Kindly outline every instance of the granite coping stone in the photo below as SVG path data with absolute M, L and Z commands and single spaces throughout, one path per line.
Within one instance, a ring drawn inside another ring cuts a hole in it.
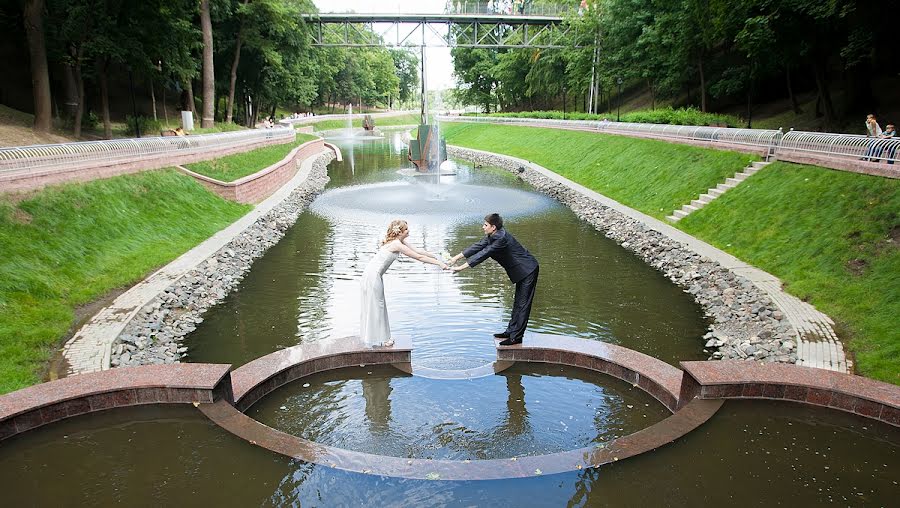
M 665 390 L 676 402 L 680 396 L 683 372 L 676 367 L 648 355 L 616 345 L 594 340 L 577 338 L 532 332 L 526 332 L 522 344 L 513 346 L 498 346 L 498 360 L 527 360 L 526 352 L 536 350 L 544 350 L 557 352 L 559 356 L 549 355 L 545 361 L 583 367 L 607 373 L 638 385 L 640 378 L 650 379 Z M 588 366 L 578 360 L 579 356 L 589 356 L 632 371 L 638 375 L 638 379 L 630 379 L 626 372 L 607 372 L 593 366 Z M 523 351 L 522 356 L 517 355 L 516 351 Z
M 895 408 L 900 408 L 900 386 L 893 385 L 858 376 L 833 371 L 801 366 L 741 361 L 727 361 L 722 360 L 713 362 L 699 361 L 680 362 L 684 371 L 704 387 L 715 385 L 745 385 L 741 394 L 732 396 L 755 397 L 764 397 L 777 395 L 777 388 L 768 386 L 784 386 L 783 398 L 792 400 L 809 400 L 810 395 L 808 390 L 816 390 L 824 398 L 827 391 L 829 399 L 833 395 L 847 395 L 879 403 Z M 806 388 L 802 399 L 799 392 L 802 388 Z
M 180 364 L 127 367 L 105 371 L 75 375 L 53 381 L 32 386 L 0 396 L 0 421 L 47 406 L 71 400 L 82 399 L 101 394 L 147 389 L 187 389 L 213 391 L 228 374 L 231 367 L 229 364 L 186 364 Z M 124 406 L 135 402 L 131 396 L 122 398 Z
M 202 405 L 197 408 L 219 426 L 252 444 L 295 459 L 343 470 L 372 475 L 416 479 L 464 481 L 469 480 L 489 480 L 530 477 L 581 470 L 614 462 L 658 448 L 675 440 L 706 422 L 722 405 L 724 401 L 695 399 L 681 410 L 662 421 L 632 434 L 590 447 L 544 455 L 482 460 L 452 460 L 416 459 L 377 455 L 337 448 L 313 442 L 269 427 L 246 415 L 225 401 Z
M 234 399 L 236 403 L 258 386 L 295 366 L 309 362 L 319 362 L 313 367 L 314 371 L 325 370 L 363 364 L 409 362 L 412 345 L 409 337 L 395 337 L 395 345 L 389 348 L 383 347 L 373 348 L 365 345 L 359 337 L 350 336 L 348 337 L 328 339 L 286 348 L 256 359 L 236 369 L 231 373 L 231 377 Z M 336 363 L 330 359 L 345 355 L 351 355 L 346 361 Z
M 181 165 L 176 167 L 181 171 L 196 179 L 205 181 L 223 187 L 237 187 L 261 178 L 281 168 L 295 159 L 300 152 L 306 154 L 308 148 L 323 150 L 325 147 L 323 138 L 318 138 L 306 142 L 294 148 L 281 160 L 269 166 L 251 174 L 232 181 L 223 181 L 193 171 Z

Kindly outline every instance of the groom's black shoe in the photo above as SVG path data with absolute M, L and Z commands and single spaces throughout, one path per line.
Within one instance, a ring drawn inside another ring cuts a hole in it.
M 499 345 L 503 346 L 507 346 L 519 344 L 523 343 L 521 338 L 516 339 L 508 338 L 499 343 Z
M 499 332 L 501 333 L 496 333 L 493 335 L 495 338 L 504 339 L 508 339 L 510 336 L 508 332 Z

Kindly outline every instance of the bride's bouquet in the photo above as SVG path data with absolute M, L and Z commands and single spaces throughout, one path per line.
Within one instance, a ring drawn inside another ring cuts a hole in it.
M 440 257 L 444 262 L 449 264 L 452 258 L 452 257 L 448 251 L 444 250 L 442 250 L 439 254 Z

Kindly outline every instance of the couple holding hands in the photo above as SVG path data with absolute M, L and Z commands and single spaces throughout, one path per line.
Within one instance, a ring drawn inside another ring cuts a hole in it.
M 449 259 L 449 265 L 430 253 L 411 246 L 407 241 L 409 234 L 408 223 L 402 219 L 392 221 L 380 248 L 365 268 L 361 282 L 362 292 L 360 328 L 360 338 L 369 346 L 393 347 L 384 293 L 383 275 L 400 254 L 427 264 L 433 264 L 456 272 L 476 266 L 488 258 L 492 258 L 504 268 L 511 282 L 515 283 L 515 296 L 511 318 L 505 331 L 493 335 L 501 340 L 500 345 L 508 346 L 521 343 L 529 318 L 538 277 L 539 267 L 537 260 L 503 227 L 503 221 L 499 214 L 493 213 L 486 216 L 482 225 L 485 237 Z M 467 261 L 461 265 L 452 266 L 464 257 Z

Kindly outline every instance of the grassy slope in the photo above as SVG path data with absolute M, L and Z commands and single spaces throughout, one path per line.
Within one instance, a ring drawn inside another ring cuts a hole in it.
M 779 162 L 773 164 L 698 212 L 679 222 L 679 227 L 781 278 L 789 292 L 808 301 L 838 321 L 845 336 L 849 334 L 848 346 L 855 353 L 859 372 L 867 376 L 900 385 L 900 245 L 897 238 L 890 240 L 891 230 L 895 236 L 900 228 L 900 181 Z
M 900 181 L 779 162 L 774 163 L 722 197 L 678 223 L 678 227 L 783 279 L 788 292 L 808 301 L 837 320 L 850 349 L 855 353 L 860 374 L 900 385 L 900 238 Z M 673 152 L 675 145 L 655 141 L 521 127 L 445 124 L 448 143 L 513 155 L 535 162 L 599 192 L 652 215 L 661 216 L 659 202 L 711 186 L 706 182 L 719 171 L 700 166 L 721 162 L 716 151 L 689 148 L 686 153 Z M 574 154 L 570 159 L 559 158 L 559 153 Z
M 298 133 L 295 142 L 268 146 L 250 151 L 231 155 L 208 161 L 185 165 L 187 168 L 193 171 L 224 182 L 230 182 L 259 171 L 284 159 L 290 151 L 300 145 L 316 138 L 316 136 Z
M 658 141 L 606 135 L 585 132 L 498 125 L 448 123 L 441 126 L 449 144 L 463 146 L 516 156 L 536 163 L 572 180 L 636 209 L 661 219 L 740 170 L 757 157 L 746 154 L 704 149 Z
M 58 341 L 73 324 L 75 308 L 99 298 L 112 289 L 132 284 L 207 238 L 249 211 L 250 207 L 228 202 L 210 193 L 192 179 L 173 170 L 161 170 L 79 184 L 66 185 L 43 190 L 18 203 L 0 195 L 0 307 L 0 394 L 39 382 L 39 371 Z
M 416 114 L 409 114 L 405 115 L 385 117 L 373 116 L 376 128 L 381 127 L 404 125 L 416 125 L 420 123 L 420 116 Z M 317 131 L 331 130 L 336 129 L 343 129 L 347 127 L 347 120 L 324 120 L 312 124 Z M 352 120 L 352 126 L 355 128 L 362 128 L 363 118 Z

